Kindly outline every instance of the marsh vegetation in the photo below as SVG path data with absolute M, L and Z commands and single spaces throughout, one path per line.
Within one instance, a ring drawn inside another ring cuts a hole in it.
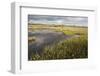
M 58 25 L 36 24 L 28 24 L 28 60 L 44 60 L 61 59 L 69 59 L 84 58 L 88 58 L 88 31 L 87 33 L 88 29 L 87 27 L 79 26 Z

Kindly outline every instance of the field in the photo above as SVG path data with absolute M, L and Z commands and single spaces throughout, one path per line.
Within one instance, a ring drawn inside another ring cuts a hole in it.
M 43 24 L 29 24 L 28 27 L 28 60 L 46 60 L 63 59 L 69 59 L 84 58 L 88 58 L 88 29 L 87 27 L 72 25 L 74 26 L 66 25 L 51 25 L 47 24 L 49 25 Z

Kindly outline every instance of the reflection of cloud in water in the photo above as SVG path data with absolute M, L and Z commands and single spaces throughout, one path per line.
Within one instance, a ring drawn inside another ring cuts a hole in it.
M 41 53 L 42 52 L 44 47 L 48 45 L 53 45 L 51 44 L 56 43 L 62 40 L 70 37 L 70 36 L 65 35 L 61 32 L 57 32 L 49 30 L 37 30 L 34 32 L 29 32 L 29 35 L 30 33 L 32 37 L 33 35 L 36 39 L 35 42 L 34 42 L 30 44 L 28 44 L 28 49 L 29 57 L 32 52 L 37 53 Z M 30 37 L 31 36 L 29 36 L 29 37 Z

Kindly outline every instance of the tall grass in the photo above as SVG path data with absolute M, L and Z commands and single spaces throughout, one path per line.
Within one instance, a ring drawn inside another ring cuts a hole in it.
M 51 46 L 46 46 L 44 49 L 43 53 L 41 54 L 35 54 L 33 53 L 30 60 L 44 60 L 59 59 L 67 59 L 82 58 L 87 58 L 88 56 L 88 50 L 87 52 L 88 48 L 88 44 L 87 37 L 81 36 L 82 37 L 73 38 L 66 40 L 64 40 L 56 44 L 54 44 Z

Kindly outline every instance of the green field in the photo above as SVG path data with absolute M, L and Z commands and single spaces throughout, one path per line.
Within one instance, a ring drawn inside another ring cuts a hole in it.
M 56 32 L 61 32 L 64 36 L 68 36 L 70 38 L 66 38 L 57 42 L 58 43 L 52 43 L 52 45 L 46 45 L 41 49 L 44 50 L 40 53 L 35 53 L 31 51 L 31 55 L 30 53 L 29 58 L 29 60 L 46 60 L 61 59 L 69 59 L 84 58 L 88 58 L 88 29 L 87 27 L 77 26 L 72 26 L 68 25 L 70 26 L 62 25 L 50 25 L 38 24 L 34 24 L 32 25 L 27 25 L 29 26 L 28 29 L 29 32 L 33 32 L 37 30 L 41 30 L 40 31 L 44 30 L 48 30 Z M 30 44 L 34 44 L 37 39 L 34 35 L 31 38 L 29 35 L 28 39 L 28 43 Z M 28 54 L 30 51 L 28 50 L 29 51 Z M 34 49 L 33 50 L 34 52 Z

